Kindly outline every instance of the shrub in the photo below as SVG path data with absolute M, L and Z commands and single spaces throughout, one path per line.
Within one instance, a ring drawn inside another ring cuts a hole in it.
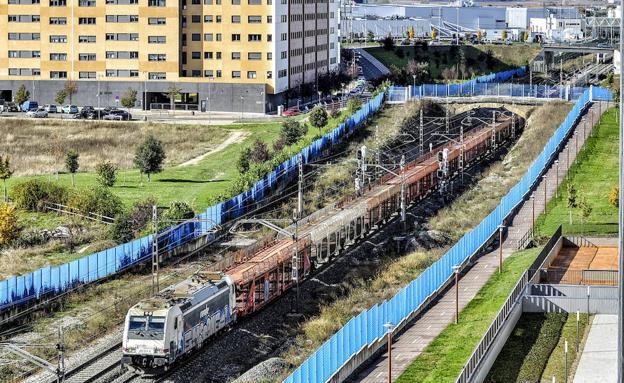
M 275 141 L 274 142 L 272 146 L 273 150 L 273 151 L 278 152 L 282 150 L 285 146 L 285 141 L 284 139 L 280 137 Z
M 253 144 L 250 153 L 250 158 L 249 158 L 252 162 L 261 163 L 266 161 L 270 159 L 270 154 L 266 143 L 258 139 L 256 139 Z
M 391 35 L 387 35 L 381 42 L 385 51 L 390 51 L 394 50 L 395 43 Z
M 347 106 L 348 114 L 351 115 L 355 113 L 361 107 L 362 103 L 358 98 L 350 98 L 347 103 Z
M 132 223 L 132 228 L 133 232 L 137 233 L 146 228 L 149 222 L 151 222 L 153 213 L 153 206 L 157 206 L 157 200 L 153 197 L 149 197 L 144 200 L 137 202 L 134 204 L 130 213 L 130 219 Z
M 0 246 L 4 246 L 8 245 L 16 239 L 19 235 L 21 229 L 18 222 L 17 212 L 15 208 L 8 204 L 4 203 L 0 205 Z
M 315 106 L 309 116 L 309 120 L 312 125 L 320 130 L 327 124 L 328 120 L 328 115 L 325 109 L 319 106 Z
M 182 221 L 187 220 L 192 218 L 196 215 L 193 210 L 188 203 L 181 201 L 172 201 L 169 207 L 163 215 L 163 219 L 170 221 Z M 167 222 L 167 226 L 176 224 L 176 222 Z
M 114 224 L 110 226 L 109 233 L 110 238 L 119 244 L 125 243 L 130 241 L 134 239 L 134 233 L 132 219 L 130 214 L 124 212 L 118 215 L 115 219 Z
M 96 165 L 97 181 L 103 186 L 108 187 L 112 187 L 116 181 L 116 177 L 117 167 L 113 164 L 108 161 L 106 161 Z
M 57 184 L 40 180 L 41 179 L 33 179 L 18 184 L 14 187 L 12 193 L 13 199 L 17 207 L 25 210 L 34 211 L 43 211 L 46 203 L 66 204 L 68 199 L 68 192 L 66 188 Z
M 403 58 L 405 57 L 405 53 L 402 48 L 397 48 L 395 52 L 396 52 L 397 57 L 402 59 Z
M 608 195 L 608 200 L 611 205 L 617 208 L 619 207 L 619 188 L 616 184 L 611 189 Z
M 251 148 L 247 147 L 246 147 L 241 150 L 237 162 L 237 168 L 238 170 L 241 174 L 247 172 L 249 169 L 250 164 Z
M 120 198 L 115 195 L 107 188 L 99 187 L 86 189 L 79 192 L 73 193 L 69 200 L 68 205 L 72 208 L 76 209 L 84 213 L 94 213 L 113 218 L 122 212 L 122 208 L 123 206 Z
M 290 145 L 294 144 L 303 136 L 307 133 L 307 127 L 306 125 L 294 120 L 288 120 L 283 122 L 281 128 L 280 136 L 284 141 L 286 145 Z

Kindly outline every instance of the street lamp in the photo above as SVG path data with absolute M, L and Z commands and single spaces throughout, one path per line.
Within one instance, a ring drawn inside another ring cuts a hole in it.
M 452 267 L 455 278 L 455 324 L 458 324 L 459 310 L 459 276 L 460 266 L 456 265 Z
M 503 263 L 503 233 L 505 226 L 501 224 L 499 227 L 499 274 L 502 273 Z
M 389 322 L 383 325 L 387 330 L 387 338 L 388 358 L 388 383 L 392 383 L 392 332 L 395 327 L 393 323 Z
M 416 75 L 414 74 L 412 74 L 413 80 L 413 85 L 415 88 L 415 83 Z
M 316 92 L 318 93 L 318 102 L 320 106 L 321 103 L 321 98 L 322 92 L 320 91 Z
M 241 95 L 240 97 L 241 103 L 241 116 L 240 118 L 242 122 L 243 119 L 243 110 L 244 100 L 244 96 Z

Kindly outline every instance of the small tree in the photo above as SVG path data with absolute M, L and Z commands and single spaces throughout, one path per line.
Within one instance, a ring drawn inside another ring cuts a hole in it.
M 320 134 L 322 128 L 327 125 L 328 119 L 328 115 L 325 109 L 320 106 L 315 106 L 309 116 L 309 120 L 312 126 L 318 128 Z
M 75 174 L 77 171 L 79 167 L 79 154 L 72 150 L 70 150 L 70 151 L 66 153 L 65 160 L 65 166 L 67 171 L 71 174 L 72 182 L 72 186 L 75 186 Z
M 270 159 L 270 154 L 266 143 L 262 141 L 257 139 L 253 143 L 250 154 L 250 161 L 257 163 L 262 163 Z
M 148 178 L 148 182 L 151 182 L 151 174 L 162 172 L 162 166 L 166 156 L 162 142 L 150 134 L 143 143 L 137 148 L 134 159 L 135 166 L 139 169 L 141 174 L 147 174 Z
M 109 233 L 110 238 L 119 244 L 129 242 L 134 239 L 134 235 L 131 218 L 129 214 L 124 212 L 118 215 L 115 219 L 113 225 L 110 226 Z
M 572 223 L 572 209 L 576 208 L 577 206 L 577 192 L 576 188 L 573 183 L 568 183 L 567 186 L 567 204 L 569 211 L 569 221 L 571 225 Z
M 65 91 L 66 90 L 60 89 L 56 94 L 55 98 L 55 102 L 61 105 L 65 103 L 65 100 L 67 95 Z
M 172 84 L 167 88 L 166 92 L 168 96 L 169 97 L 171 110 L 173 111 L 174 109 L 175 98 L 180 94 L 181 90 L 175 83 L 173 84 Z
M 128 89 L 124 95 L 121 100 L 121 105 L 125 108 L 129 109 L 135 106 L 137 99 L 137 90 L 130 88 L 128 88 Z
M 371 31 L 370 30 L 367 32 L 366 41 L 367 42 L 373 42 L 375 38 L 375 34 Z
M 64 87 L 64 91 L 67 97 L 69 97 L 69 103 L 72 104 L 72 99 L 73 95 L 77 93 L 78 89 L 78 84 L 74 81 L 69 80 L 65 83 Z
M 438 35 L 438 33 L 436 29 L 433 29 L 431 32 L 431 38 L 432 40 L 436 40 Z
M 21 84 L 17 90 L 14 98 L 16 103 L 19 105 L 23 104 L 24 102 L 29 100 L 30 98 L 30 93 L 26 88 L 24 84 Z
M 9 155 L 3 158 L 4 157 L 0 156 L 0 177 L 3 181 L 4 197 L 4 201 L 8 201 L 8 197 L 6 181 L 8 179 L 12 176 L 13 172 L 12 168 L 11 170 Z
M 578 206 L 581 212 L 582 222 L 583 225 L 585 225 L 593 210 L 592 206 L 591 206 L 587 200 L 586 196 L 584 195 L 585 194 L 581 195 L 580 200 L 578 204 Z
M 617 208 L 619 208 L 619 186 L 615 185 L 611 188 L 611 189 L 608 195 L 608 200 L 611 205 Z
M 307 130 L 304 125 L 297 121 L 293 120 L 288 120 L 282 123 L 280 135 L 283 138 L 286 145 L 291 145 L 295 143 L 305 134 L 306 134 Z
M 506 41 L 508 36 L 508 32 L 505 30 L 503 30 L 501 34 L 501 37 L 503 41 Z
M 395 46 L 394 41 L 391 35 L 389 33 L 382 41 L 382 45 L 384 50 L 389 51 L 393 51 Z
M 249 170 L 250 164 L 251 148 L 247 147 L 246 147 L 242 149 L 240 153 L 237 161 L 237 165 L 236 165 L 238 170 L 241 174 L 246 172 Z
M 347 110 L 350 115 L 354 114 L 357 110 L 361 107 L 362 103 L 358 98 L 353 97 L 348 100 L 347 105 Z
M 8 204 L 4 203 L 0 205 L 0 246 L 4 246 L 8 245 L 19 236 L 20 228 L 18 221 L 18 217 L 16 208 Z
M 109 161 L 106 161 L 101 163 L 96 166 L 97 179 L 99 183 L 103 186 L 107 187 L 111 187 L 115 184 L 116 180 L 117 173 L 117 167 Z

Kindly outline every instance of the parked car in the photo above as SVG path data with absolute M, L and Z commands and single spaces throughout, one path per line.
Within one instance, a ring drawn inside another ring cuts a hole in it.
M 19 112 L 19 108 L 17 104 L 14 102 L 6 102 L 4 106 L 4 111 L 7 112 Z
M 21 111 L 23 112 L 27 112 L 33 110 L 37 110 L 39 107 L 37 101 L 25 101 L 21 106 Z
M 43 108 L 38 108 L 40 109 L 30 110 L 29 111 L 25 113 L 27 117 L 36 118 L 45 118 L 48 116 L 48 112 Z
M 97 119 L 97 112 L 94 108 L 93 106 L 84 106 L 80 111 L 79 116 L 80 114 L 80 118 L 87 119 Z
M 301 114 L 301 110 L 297 107 L 292 107 L 287 109 L 282 112 L 282 116 L 288 117 L 295 116 Z
M 57 106 L 53 104 L 46 104 L 44 107 L 45 111 L 47 111 L 49 113 L 57 113 L 58 111 Z
M 77 106 L 75 105 L 66 105 L 62 107 L 62 113 L 73 114 L 77 114 L 79 111 Z
M 131 114 L 126 111 L 117 109 L 112 109 L 114 110 L 110 110 L 101 118 L 104 120 L 115 120 L 119 121 L 124 120 L 131 120 L 132 118 Z

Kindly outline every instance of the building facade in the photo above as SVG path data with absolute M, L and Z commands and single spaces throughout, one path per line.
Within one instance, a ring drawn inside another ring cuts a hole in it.
M 129 87 L 138 91 L 141 105 L 168 104 L 166 90 L 171 87 L 180 89 L 179 104 L 197 105 L 197 109 L 260 111 L 275 109 L 283 92 L 302 83 L 314 82 L 318 75 L 337 69 L 339 62 L 338 21 L 338 0 L 0 0 L 0 90 L 6 100 L 23 83 L 33 94 L 32 98 L 42 103 L 54 103 L 53 96 L 68 81 L 75 81 L 79 92 L 73 96 L 83 104 L 104 105 L 119 99 Z

